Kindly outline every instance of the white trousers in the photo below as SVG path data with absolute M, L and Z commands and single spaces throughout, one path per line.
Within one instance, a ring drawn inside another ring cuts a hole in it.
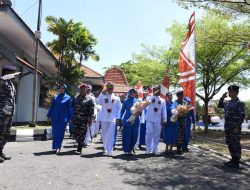
M 136 149 L 139 145 L 140 139 L 140 134 L 141 122 L 138 129 L 138 134 L 137 141 L 135 147 L 136 145 Z
M 115 130 L 116 125 L 115 122 L 101 122 L 102 132 L 102 138 L 104 149 L 105 150 L 109 153 L 108 154 L 112 153 L 113 149 L 114 140 Z
M 155 151 L 153 152 L 158 151 L 158 146 L 160 138 L 161 130 L 161 122 L 155 122 L 147 121 L 146 124 L 146 151 L 150 151 L 152 150 Z
M 85 143 L 88 144 L 90 143 L 91 139 L 91 134 L 93 138 L 94 134 L 95 134 L 95 127 L 96 123 L 94 122 L 93 121 L 90 127 L 90 129 L 88 125 L 86 136 L 85 139 Z M 91 133 L 90 135 L 90 131 L 91 129 Z
M 98 135 L 99 131 L 100 124 L 101 122 L 100 121 L 96 121 L 95 126 L 95 131 L 94 135 Z

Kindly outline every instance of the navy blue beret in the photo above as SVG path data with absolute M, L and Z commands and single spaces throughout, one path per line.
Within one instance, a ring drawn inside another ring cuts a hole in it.
M 228 91 L 234 91 L 238 92 L 239 90 L 239 86 L 235 85 L 231 85 L 228 87 Z
M 2 68 L 4 70 L 16 71 L 16 67 L 11 65 L 7 65 Z

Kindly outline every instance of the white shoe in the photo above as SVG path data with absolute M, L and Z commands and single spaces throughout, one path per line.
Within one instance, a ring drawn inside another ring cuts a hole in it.
M 145 154 L 151 154 L 150 150 L 148 151 L 146 151 Z
M 105 149 L 103 154 L 105 155 L 108 155 L 107 149 L 106 151 Z
M 139 150 L 139 145 L 137 144 L 133 147 L 137 150 Z
M 107 157 L 112 157 L 114 155 L 111 153 L 106 154 L 109 156 Z

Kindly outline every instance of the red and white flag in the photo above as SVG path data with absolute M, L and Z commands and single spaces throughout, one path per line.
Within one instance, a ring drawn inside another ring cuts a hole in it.
M 137 87 L 138 95 L 139 98 L 143 99 L 143 86 L 141 81 L 138 81 Z
M 195 73 L 196 75 L 195 64 L 196 66 L 195 55 L 195 11 L 191 16 L 190 18 L 188 28 L 189 26 L 189 30 L 183 43 L 182 44 L 181 51 L 178 62 L 178 69 L 180 76 L 180 83 L 182 87 L 184 90 L 184 96 L 188 96 L 191 100 L 191 104 L 195 107 L 195 101 L 196 81 L 195 83 L 196 78 Z

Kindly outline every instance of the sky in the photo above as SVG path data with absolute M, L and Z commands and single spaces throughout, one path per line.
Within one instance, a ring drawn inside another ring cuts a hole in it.
M 141 45 L 143 44 L 147 45 L 168 46 L 171 40 L 170 36 L 165 31 L 166 28 L 171 26 L 174 20 L 183 23 L 188 23 L 189 18 L 194 10 L 186 10 L 181 8 L 171 0 L 73 0 L 69 1 L 55 0 L 42 0 L 42 23 L 41 28 L 42 36 L 41 40 L 45 43 L 55 38 L 55 37 L 46 30 L 47 26 L 45 22 L 45 17 L 51 15 L 57 17 L 62 17 L 68 20 L 72 18 L 76 22 L 82 22 L 98 40 L 98 45 L 94 48 L 100 56 L 100 62 L 95 62 L 91 60 L 84 62 L 83 64 L 101 73 L 105 73 L 103 68 L 113 65 L 118 65 L 131 59 L 132 57 L 132 53 L 140 53 L 142 49 Z M 35 32 L 37 21 L 38 0 L 12 0 L 14 9 L 29 26 Z M 197 17 L 201 16 L 201 11 L 198 11 Z
M 172 0 L 72 0 L 68 1 L 56 0 L 42 0 L 42 22 L 41 26 L 42 40 L 45 44 L 50 41 L 57 38 L 47 31 L 47 25 L 45 22 L 45 17 L 50 16 L 61 17 L 67 20 L 72 19 L 76 22 L 82 22 L 98 40 L 98 44 L 94 49 L 100 56 L 100 62 L 95 62 L 90 59 L 83 64 L 102 74 L 105 72 L 104 68 L 113 65 L 118 65 L 131 59 L 133 53 L 140 53 L 142 50 L 142 44 L 148 45 L 163 46 L 167 48 L 171 41 L 171 37 L 165 30 L 172 25 L 173 21 L 187 24 L 190 16 L 194 10 L 196 13 L 196 19 L 199 19 L 202 15 L 202 10 L 194 9 L 187 10 L 180 7 Z M 35 31 L 37 23 L 38 0 L 12 0 L 13 8 L 33 31 Z M 243 90 L 239 97 L 245 100 L 250 100 L 250 90 Z M 215 99 L 218 99 L 226 89 L 226 88 L 217 94 Z

